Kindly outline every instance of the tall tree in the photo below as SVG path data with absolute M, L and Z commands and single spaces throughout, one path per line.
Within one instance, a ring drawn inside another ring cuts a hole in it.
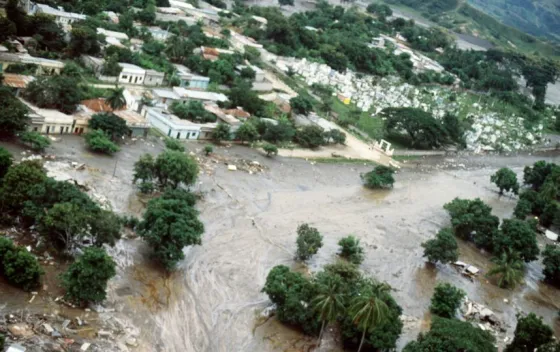
M 107 98 L 106 97 L 106 101 L 113 110 L 119 110 L 126 107 L 127 105 L 126 98 L 125 100 L 124 93 L 124 88 L 122 87 L 117 87 L 109 90 L 109 94 Z
M 330 277 L 329 280 L 324 284 L 320 284 L 318 288 L 318 293 L 311 302 L 314 309 L 318 312 L 321 323 L 321 328 L 317 344 L 320 345 L 326 324 L 334 322 L 345 309 L 343 293 L 341 292 L 340 283 Z
M 99 113 L 93 115 L 88 124 L 88 127 L 93 130 L 99 130 L 103 131 L 106 135 L 110 136 L 113 141 L 118 140 L 127 135 L 129 131 L 125 120 L 118 116 L 112 113 Z
M 519 189 L 519 185 L 517 180 L 517 176 L 511 169 L 507 168 L 501 168 L 494 174 L 490 178 L 491 182 L 495 183 L 497 187 L 498 187 L 500 191 L 501 196 L 504 192 L 504 191 L 508 192 L 510 191 L 514 194 L 518 194 Z
M 498 281 L 498 286 L 505 288 L 513 288 L 520 282 L 523 280 L 524 272 L 524 268 L 523 261 L 519 257 L 517 253 L 509 251 L 510 252 L 505 252 L 499 257 L 493 259 L 495 266 L 486 274 L 489 276 L 499 276 Z
M 28 108 L 14 96 L 8 87 L 0 86 L 0 111 L 3 111 L 0 115 L 0 137 L 7 137 L 12 136 L 19 132 L 25 131 L 30 121 L 28 114 Z
M 537 351 L 538 348 L 553 341 L 553 331 L 549 326 L 542 322 L 542 318 L 532 313 L 524 317 L 518 315 L 518 320 L 513 340 L 510 344 L 505 347 L 505 352 L 530 352 Z
M 350 313 L 352 314 L 354 324 L 362 331 L 362 335 L 358 349 L 358 352 L 360 352 L 363 346 L 364 340 L 367 332 L 373 330 L 373 328 L 384 323 L 389 313 L 389 309 L 386 303 L 382 300 L 381 295 L 385 294 L 389 289 L 387 285 L 375 283 L 363 291 L 353 299 L 350 309 Z
M 431 239 L 421 244 L 424 249 L 424 253 L 423 256 L 428 258 L 428 261 L 435 263 L 439 261 L 444 264 L 457 261 L 458 259 L 458 246 L 452 231 L 450 228 L 444 228 L 437 233 L 435 239 Z

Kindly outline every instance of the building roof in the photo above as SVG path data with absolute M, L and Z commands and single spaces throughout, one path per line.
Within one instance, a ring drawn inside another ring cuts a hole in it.
M 234 116 L 236 118 L 240 118 L 245 119 L 250 117 L 252 115 L 251 114 L 247 112 L 240 107 L 236 107 L 238 108 L 232 109 L 223 110 L 224 113 L 228 115 Z
M 152 92 L 153 95 L 158 97 L 163 98 L 175 100 L 179 100 L 180 98 L 180 96 L 173 91 L 172 90 L 162 89 L 153 89 Z
M 146 119 L 136 112 L 135 111 L 127 110 L 120 110 L 118 111 L 114 111 L 113 113 L 119 117 L 125 120 L 127 124 L 127 126 L 132 127 L 140 127 L 145 128 L 149 127 L 149 123 L 146 120 Z
M 263 24 L 267 24 L 268 22 L 266 18 L 258 16 L 254 16 L 253 14 L 252 19 L 253 19 L 258 22 L 262 23 Z
M 28 54 L 24 54 L 4 53 L 0 52 L 0 61 L 15 62 L 19 63 L 34 64 L 44 67 L 55 68 L 60 68 L 60 69 L 64 67 L 64 63 L 60 61 L 41 58 L 32 56 Z
M 105 41 L 107 44 L 122 48 L 126 48 L 125 47 L 118 38 L 112 37 L 107 37 L 106 36 Z
M 150 69 L 148 70 L 146 70 L 146 75 L 149 76 L 155 76 L 164 77 L 165 75 L 165 73 Z
M 43 109 L 36 106 L 20 98 L 19 98 L 21 102 L 25 104 L 28 108 L 36 114 L 42 116 L 44 119 L 45 123 L 55 123 L 68 124 L 72 124 L 74 117 L 70 115 L 65 114 L 57 110 L 53 109 Z
M 136 65 L 127 63 L 119 63 L 119 65 L 122 69 L 122 72 L 137 74 L 145 74 L 146 72 L 146 70 Z
M 107 30 L 103 28 L 97 28 L 97 33 L 100 34 L 107 36 L 105 37 L 110 37 L 122 40 L 128 40 L 129 38 L 127 34 L 126 33 L 113 31 Z
M 208 129 L 212 129 L 216 127 L 217 123 L 206 123 L 202 124 L 193 122 L 188 120 L 184 120 L 177 117 L 177 116 L 170 113 L 164 109 L 156 107 L 150 107 L 146 109 L 162 118 L 166 119 L 168 122 L 176 127 L 200 129 L 203 128 Z
M 84 20 L 86 19 L 86 15 L 79 14 L 70 12 L 66 12 L 62 10 L 56 9 L 47 5 L 43 4 L 36 4 L 37 8 L 39 12 L 51 15 L 58 17 L 62 17 L 71 18 L 77 20 Z
M 114 110 L 110 107 L 110 106 L 105 100 L 104 98 L 96 98 L 98 99 L 94 99 L 82 100 L 80 104 L 84 106 L 88 109 L 94 112 L 110 112 Z
M 5 73 L 4 75 L 4 79 L 2 83 L 7 86 L 15 88 L 26 88 L 28 84 L 34 80 L 35 78 L 31 76 L 16 74 Z
M 217 106 L 206 104 L 204 106 L 205 110 L 215 115 L 221 120 L 230 125 L 235 126 L 239 125 L 242 123 L 240 121 L 233 116 L 227 114 L 221 109 Z
M 219 93 L 202 91 L 194 90 L 190 90 L 180 87 L 174 87 L 173 90 L 176 94 L 183 98 L 199 100 L 213 101 L 224 102 L 229 99 L 223 94 Z

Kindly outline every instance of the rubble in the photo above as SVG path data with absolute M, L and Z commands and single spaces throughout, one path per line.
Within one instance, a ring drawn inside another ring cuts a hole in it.
M 486 331 L 489 331 L 495 335 L 499 340 L 503 338 L 506 331 L 506 326 L 491 309 L 477 302 L 472 301 L 467 297 L 465 297 L 462 303 L 461 310 L 464 318 L 469 321 L 476 322 L 477 326 Z

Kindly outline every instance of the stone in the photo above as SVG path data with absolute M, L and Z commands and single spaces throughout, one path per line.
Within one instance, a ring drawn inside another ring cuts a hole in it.
M 34 334 L 30 327 L 25 323 L 19 323 L 15 324 L 12 324 L 8 326 L 8 331 L 10 332 L 12 336 L 17 337 L 28 337 L 34 335 Z
M 54 330 L 50 324 L 46 323 L 44 325 L 43 323 L 43 328 L 44 328 L 47 334 L 51 334 Z
M 137 342 L 136 338 L 132 337 L 127 337 L 125 341 L 126 345 L 133 347 L 134 347 L 138 346 L 138 342 Z
M 109 331 L 103 330 L 99 330 L 97 333 L 98 336 L 101 337 L 105 337 L 107 338 L 112 337 L 112 333 Z

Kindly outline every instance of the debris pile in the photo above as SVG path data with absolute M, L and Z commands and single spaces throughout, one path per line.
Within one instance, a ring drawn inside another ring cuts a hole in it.
M 507 330 L 505 324 L 497 316 L 494 312 L 485 306 L 477 302 L 471 300 L 466 296 L 462 303 L 461 310 L 463 317 L 467 320 L 475 323 L 480 329 L 491 332 L 495 336 L 498 341 L 507 341 L 505 334 Z

